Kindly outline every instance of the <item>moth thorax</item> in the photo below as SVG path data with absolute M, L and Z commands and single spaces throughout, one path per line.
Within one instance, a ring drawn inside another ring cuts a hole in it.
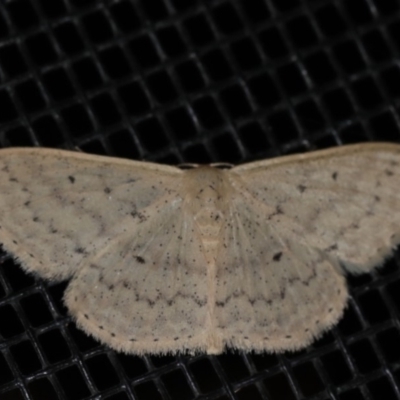
M 204 239 L 213 240 L 217 240 L 222 226 L 223 217 L 223 213 L 219 210 L 214 207 L 204 207 L 196 214 L 194 218 L 197 225 Z
M 229 194 L 230 182 L 227 180 L 226 171 L 207 166 L 203 166 L 187 172 L 188 179 L 186 182 L 188 195 L 186 199 L 187 205 L 190 208 L 195 221 L 203 237 L 203 240 L 214 241 L 218 240 L 218 236 L 222 227 L 224 218 L 224 213 L 228 207 L 226 201 Z

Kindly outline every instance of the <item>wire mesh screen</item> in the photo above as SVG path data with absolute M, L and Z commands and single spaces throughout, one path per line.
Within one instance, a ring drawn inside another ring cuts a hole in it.
M 185 162 L 242 162 L 349 143 L 375 140 L 400 142 L 399 104 L 400 100 L 400 2 L 396 0 L 250 0 L 214 0 L 210 1 L 168 0 L 6 0 L 0 4 L 0 146 L 39 146 L 79 149 L 85 152 L 175 164 Z M 27 274 L 4 252 L 0 259 L 0 399 L 5 400 L 35 399 L 182 400 L 198 399 L 221 400 L 243 399 L 288 400 L 302 399 L 325 400 L 400 399 L 400 262 L 398 252 L 373 274 L 349 278 L 350 302 L 341 323 L 304 351 L 274 355 L 227 352 L 220 356 L 130 356 L 114 352 L 81 332 L 70 318 L 61 300 L 67 283 L 51 284 Z

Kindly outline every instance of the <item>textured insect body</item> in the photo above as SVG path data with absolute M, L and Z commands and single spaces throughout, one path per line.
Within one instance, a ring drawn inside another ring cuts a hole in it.
M 200 240 L 198 244 L 200 253 L 204 255 L 204 267 L 207 271 L 207 313 L 204 326 L 207 337 L 205 339 L 207 346 L 206 351 L 210 354 L 218 354 L 224 349 L 224 340 L 223 335 L 217 333 L 215 316 L 216 278 L 216 263 L 218 251 L 220 244 L 221 232 L 224 226 L 228 209 L 227 202 L 227 196 L 233 193 L 231 184 L 225 170 L 220 169 L 209 166 L 198 166 L 198 167 L 187 171 L 183 180 L 185 197 L 187 216 L 188 219 L 193 219 L 195 227 L 193 229 L 198 231 Z
M 228 209 L 227 204 L 227 196 L 233 192 L 231 185 L 225 171 L 208 166 L 201 166 L 194 169 L 186 171 L 186 175 L 184 179 L 185 192 L 187 195 L 185 199 L 187 212 L 195 222 L 201 236 L 201 241 L 208 257 L 207 261 L 215 264 L 216 254 L 220 240 L 220 234 L 225 222 L 225 214 Z
M 292 350 L 304 347 L 339 320 L 346 305 L 348 295 L 344 272 L 367 272 L 383 262 L 400 240 L 400 146 L 380 143 L 351 146 L 251 163 L 227 169 L 203 166 L 187 170 L 161 165 L 47 149 L 6 149 L 0 151 L 0 241 L 6 250 L 18 259 L 24 269 L 51 280 L 70 279 L 64 302 L 80 327 L 101 341 L 118 350 L 134 354 L 200 351 L 217 354 L 229 348 L 260 352 Z

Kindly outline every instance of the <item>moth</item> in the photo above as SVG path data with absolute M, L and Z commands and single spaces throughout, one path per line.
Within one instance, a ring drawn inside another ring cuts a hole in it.
M 25 270 L 52 281 L 71 280 L 64 296 L 65 304 L 80 328 L 116 350 L 137 354 L 151 353 L 204 352 L 217 355 L 227 348 L 259 352 L 278 352 L 303 348 L 336 323 L 342 316 L 348 297 L 345 273 L 365 273 L 382 264 L 400 241 L 400 145 L 376 143 L 354 145 L 254 162 L 225 169 L 210 165 L 202 165 L 189 169 L 67 151 L 38 148 L 12 148 L 0 150 L 0 242 L 20 263 Z

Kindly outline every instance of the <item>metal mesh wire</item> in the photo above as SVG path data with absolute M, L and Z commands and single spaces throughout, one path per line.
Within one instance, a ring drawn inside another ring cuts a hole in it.
M 345 143 L 378 140 L 400 141 L 400 71 L 398 63 L 400 44 L 400 3 L 396 0 L 214 0 L 210 1 L 168 0 L 7 0 L 0 3 L 0 146 L 37 146 L 78 148 L 86 152 L 171 163 L 224 161 L 236 163 Z M 229 353 L 216 357 L 136 357 L 115 353 L 78 330 L 61 303 L 66 284 L 49 284 L 25 274 L 5 252 L 0 257 L 0 399 L 5 400 L 33 399 L 184 400 L 302 399 L 323 400 L 400 399 L 400 283 L 399 252 L 389 259 L 383 268 L 370 275 L 349 278 L 351 297 L 348 309 L 338 326 L 304 351 L 279 355 Z

